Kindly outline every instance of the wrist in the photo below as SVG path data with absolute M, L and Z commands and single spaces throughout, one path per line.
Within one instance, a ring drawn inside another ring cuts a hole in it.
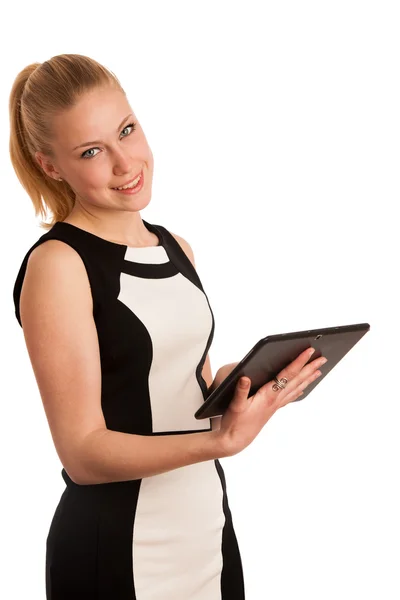
M 225 442 L 225 436 L 221 433 L 220 429 L 213 429 L 209 431 L 211 443 L 213 448 L 213 452 L 216 458 L 225 458 L 231 456 L 231 454 L 227 445 Z

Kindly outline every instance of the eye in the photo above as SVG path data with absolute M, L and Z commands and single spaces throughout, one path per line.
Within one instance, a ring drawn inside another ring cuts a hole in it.
M 125 128 L 121 131 L 124 131 L 126 129 L 131 128 L 129 127 L 133 128 L 132 131 L 134 131 L 136 126 L 136 123 L 131 123 L 124 127 Z M 125 135 L 124 137 L 126 137 Z
M 82 153 L 81 158 L 88 159 L 92 158 L 93 157 L 97 155 L 95 154 L 89 155 L 88 153 L 94 150 L 99 149 L 97 148 L 91 148 Z M 123 137 L 126 137 L 135 130 L 136 126 L 136 123 L 132 123 L 127 125 L 123 128 L 122 132 L 129 128 L 132 128 L 132 131 L 126 135 L 123 135 Z
M 87 154 L 90 152 L 96 149 L 97 148 L 91 148 L 84 152 L 81 156 L 81 158 L 88 159 L 86 158 L 91 158 L 96 155 L 95 154 L 89 155 Z

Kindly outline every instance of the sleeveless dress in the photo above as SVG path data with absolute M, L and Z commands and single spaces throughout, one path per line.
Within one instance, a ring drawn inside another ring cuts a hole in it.
M 228 502 L 225 475 L 218 459 L 205 461 L 141 479 L 89 485 L 78 485 L 71 480 L 63 467 L 61 473 L 66 485 L 54 513 L 46 541 L 46 599 L 54 600 L 244 600 L 245 593 L 241 558 Z M 98 335 L 102 373 L 101 406 L 108 429 L 131 434 L 149 435 L 186 434 L 211 430 L 211 419 L 196 420 L 194 414 L 207 397 L 207 385 L 202 375 L 202 369 L 214 335 L 214 316 L 196 270 L 180 245 L 166 228 L 143 221 L 144 226 L 159 238 L 159 246 L 137 248 L 108 241 L 69 223 L 58 222 L 30 248 L 24 258 L 14 285 L 15 314 L 20 325 L 19 300 L 28 258 L 34 248 L 47 240 L 58 239 L 74 248 L 84 262 L 93 298 L 93 313 Z

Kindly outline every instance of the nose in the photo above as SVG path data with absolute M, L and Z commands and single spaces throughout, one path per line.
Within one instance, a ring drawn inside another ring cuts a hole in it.
M 114 175 L 123 175 L 131 172 L 132 170 L 130 166 L 131 164 L 131 160 L 127 153 L 122 150 L 114 152 L 114 162 L 113 171 Z

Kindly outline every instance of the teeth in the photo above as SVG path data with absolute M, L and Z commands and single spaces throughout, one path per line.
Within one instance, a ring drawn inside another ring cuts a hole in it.
M 123 190 L 132 188 L 136 186 L 139 181 L 141 177 L 141 175 L 139 175 L 131 184 L 115 188 L 113 189 L 119 190 Z

